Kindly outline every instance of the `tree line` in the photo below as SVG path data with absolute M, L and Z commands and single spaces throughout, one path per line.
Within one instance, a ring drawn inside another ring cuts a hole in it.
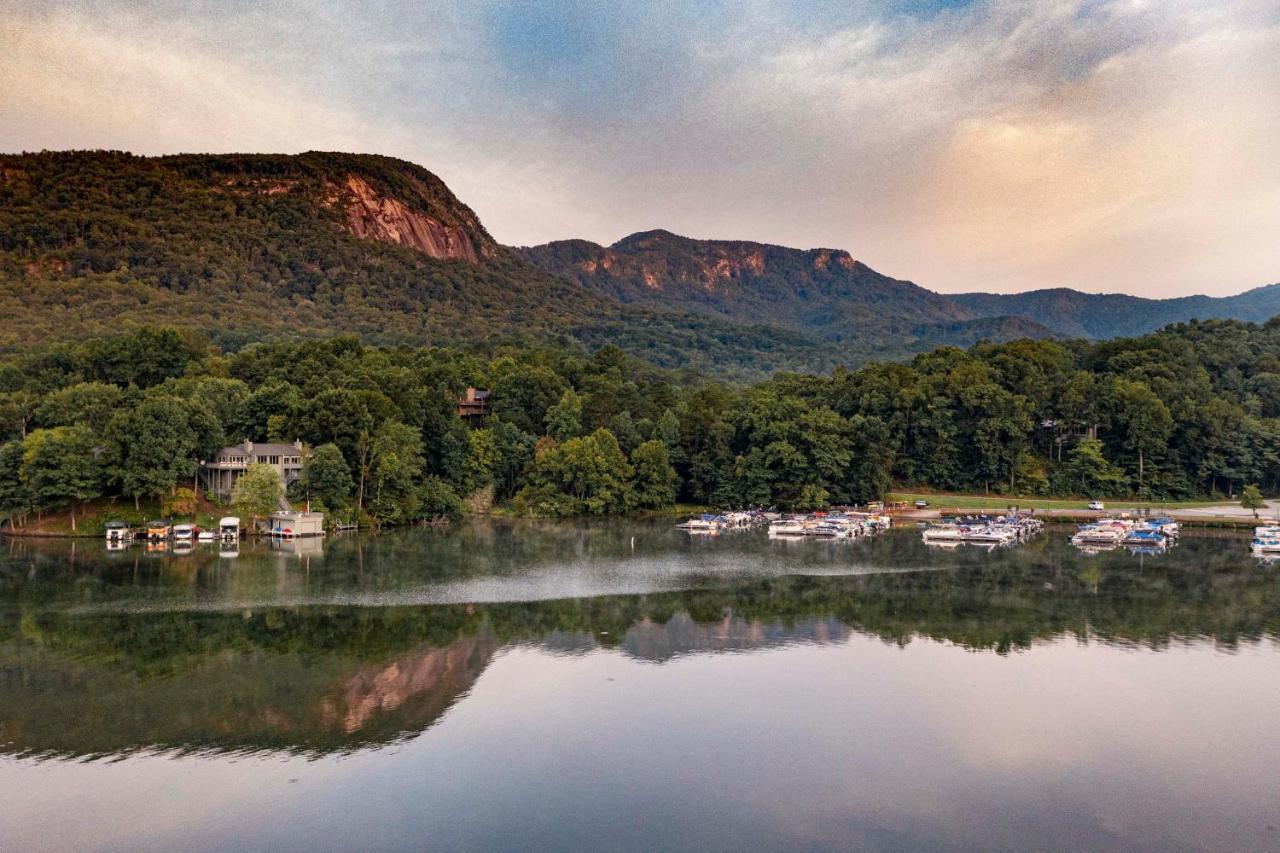
M 607 345 L 591 353 L 573 347 L 393 348 L 366 346 L 353 337 L 260 343 L 224 353 L 195 333 L 159 328 L 35 350 L 0 361 L 0 512 L 12 517 L 75 507 L 93 498 L 163 499 L 195 485 L 199 461 L 240 440 L 302 442 L 309 448 L 302 478 L 289 487 L 292 498 L 378 524 L 404 524 L 502 505 L 518 513 L 542 516 L 596 515 L 668 507 L 677 502 L 722 506 L 774 506 L 803 509 L 878 499 L 895 484 L 959 491 L 1168 499 L 1233 493 L 1252 483 L 1274 493 L 1280 482 L 1280 323 L 1209 322 L 1181 324 L 1141 338 L 1100 343 L 1029 341 L 938 349 L 906 363 L 880 363 L 821 376 L 783 373 L 746 387 L 662 371 Z M 455 406 L 468 385 L 490 390 L 490 414 L 477 426 L 460 420 Z

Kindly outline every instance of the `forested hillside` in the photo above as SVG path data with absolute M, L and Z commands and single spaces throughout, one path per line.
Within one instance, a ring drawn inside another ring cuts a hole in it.
M 800 250 L 745 241 L 697 240 L 659 230 L 633 234 L 607 247 L 581 240 L 567 240 L 519 250 L 524 257 L 546 271 L 581 282 L 588 289 L 630 303 L 693 311 L 737 322 L 771 324 L 816 335 L 828 341 L 874 347 L 880 354 L 900 355 L 943 343 L 962 344 L 988 339 L 999 341 L 1053 335 L 1048 329 L 1030 320 L 1003 317 L 981 319 L 942 295 L 879 273 L 842 251 L 827 249 Z
M 1063 288 L 1012 294 L 973 293 L 952 295 L 950 299 L 960 306 L 980 316 L 1020 316 L 1045 327 L 1057 335 L 1095 339 L 1140 335 L 1170 324 L 1196 319 L 1237 319 L 1263 323 L 1280 312 L 1280 284 L 1256 288 L 1237 295 L 1225 297 L 1191 296 L 1166 299 L 1149 299 L 1123 294 L 1091 294 Z
M 118 152 L 45 152 L 0 158 L 0 353 L 51 340 L 73 340 L 163 324 L 197 331 L 225 349 L 260 341 L 356 334 L 367 344 L 399 346 L 615 346 L 651 364 L 739 380 L 763 378 L 778 370 L 822 371 L 879 358 L 901 359 L 937 346 L 1057 336 L 1099 338 L 1146 331 L 1195 316 L 1238 316 L 1260 321 L 1280 311 L 1280 286 L 1222 299 L 1151 300 L 1050 290 L 1024 294 L 947 296 L 883 275 L 836 249 L 798 250 L 752 242 L 692 240 L 659 230 L 633 235 L 607 248 L 576 239 L 516 251 L 497 244 L 474 213 L 427 169 L 386 157 L 316 152 L 299 155 L 183 155 L 148 159 Z
M 803 334 L 626 306 L 535 268 L 493 241 L 477 219 L 430 171 L 386 157 L 336 154 L 139 157 L 116 152 L 67 152 L 0 156 L 0 296 L 7 307 L 0 321 L 0 352 L 52 339 L 68 340 L 163 324 L 198 330 L 219 345 L 233 347 L 266 339 L 354 333 L 370 343 L 423 345 L 510 342 L 613 343 L 663 367 L 689 366 L 726 375 L 763 375 L 773 369 L 830 367 L 846 354 Z
M 227 356 L 190 332 L 149 331 L 12 355 L 0 367 L 0 511 L 18 520 L 107 494 L 126 498 L 164 496 L 193 477 L 198 460 L 238 440 L 304 441 L 314 452 L 294 495 L 323 507 L 387 524 L 407 523 L 494 501 L 530 515 L 602 514 L 668 506 L 678 500 L 722 506 L 812 507 L 878 498 L 893 484 L 963 490 L 1156 499 L 1238 491 L 1247 482 L 1280 489 L 1280 320 L 1259 326 L 1231 320 L 1179 325 L 1150 336 L 1095 344 L 1028 341 L 940 349 L 899 364 L 881 363 L 822 376 L 785 373 L 750 387 L 683 380 L 607 346 L 593 353 L 569 348 L 499 348 L 482 354 L 455 349 L 383 349 L 350 338 L 251 345 Z M 456 401 L 469 384 L 491 391 L 492 413 L 472 429 L 456 415 Z

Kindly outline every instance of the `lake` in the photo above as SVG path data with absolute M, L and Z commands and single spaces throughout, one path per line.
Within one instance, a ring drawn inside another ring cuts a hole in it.
M 913 527 L 857 542 L 771 542 L 762 531 L 693 539 L 662 520 L 551 524 L 478 520 L 453 527 L 342 537 L 279 549 L 247 542 L 232 559 L 211 545 L 182 556 L 134 548 L 109 554 L 99 541 L 0 540 L 0 850 L 758 850 L 1280 850 L 1280 568 L 1250 558 L 1247 535 L 1191 532 L 1167 555 L 1079 554 L 1061 526 L 1016 549 L 927 549 Z

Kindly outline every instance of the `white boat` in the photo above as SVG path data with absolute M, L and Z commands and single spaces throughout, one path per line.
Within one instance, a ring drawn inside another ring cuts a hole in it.
M 1017 534 L 1010 528 L 1003 525 L 988 525 L 982 527 L 970 528 L 965 531 L 964 540 L 970 542 L 996 544 L 1009 544 L 1016 540 Z
M 1075 545 L 1117 545 L 1121 543 L 1132 527 L 1129 523 L 1117 520 L 1108 519 L 1080 527 L 1071 540 Z
M 223 517 L 219 523 L 219 534 L 221 539 L 225 541 L 238 540 L 240 531 L 240 519 L 237 517 Z
M 926 528 L 921 537 L 927 542 L 959 542 L 964 540 L 964 529 L 954 524 L 940 524 Z
M 175 524 L 172 529 L 172 535 L 175 541 L 193 541 L 198 530 L 195 524 Z
M 704 515 L 699 518 L 691 519 L 678 526 L 692 533 L 701 533 L 705 534 L 718 532 L 721 526 L 716 517 L 708 515 Z
M 132 538 L 132 531 L 128 523 L 123 521 L 111 521 L 106 523 L 105 528 L 105 538 L 108 543 L 115 543 L 126 542 Z
M 1280 553 L 1280 532 L 1273 534 L 1268 534 L 1256 536 L 1251 544 L 1251 550 L 1256 554 L 1261 554 Z
M 769 529 L 769 535 L 781 537 L 803 536 L 805 532 L 804 522 L 798 519 L 780 519 L 771 523 Z
M 216 541 L 218 537 L 214 531 L 210 530 L 201 529 L 197 536 L 198 542 L 206 543 Z

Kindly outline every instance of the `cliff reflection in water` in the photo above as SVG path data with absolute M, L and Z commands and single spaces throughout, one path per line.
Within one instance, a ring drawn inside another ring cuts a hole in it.
M 533 646 L 551 655 L 609 653 L 660 663 L 688 654 L 754 651 L 793 644 L 840 643 L 856 632 L 902 645 L 923 638 L 1004 654 L 1065 636 L 1116 644 L 1214 643 L 1223 648 L 1278 636 L 1280 588 L 1275 569 L 1254 565 L 1235 539 L 1191 536 L 1171 554 L 1145 561 L 1120 552 L 1084 558 L 1053 533 L 1020 550 L 927 552 L 910 529 L 864 543 L 812 543 L 780 548 L 757 535 L 694 541 L 660 525 L 487 525 L 330 541 L 319 556 L 278 554 L 254 544 L 230 561 L 209 552 L 152 559 L 138 551 L 108 554 L 90 544 L 6 542 L 0 565 L 0 752 L 51 758 L 124 755 L 135 751 L 332 753 L 374 747 L 418 735 L 470 692 L 494 657 L 513 645 Z

